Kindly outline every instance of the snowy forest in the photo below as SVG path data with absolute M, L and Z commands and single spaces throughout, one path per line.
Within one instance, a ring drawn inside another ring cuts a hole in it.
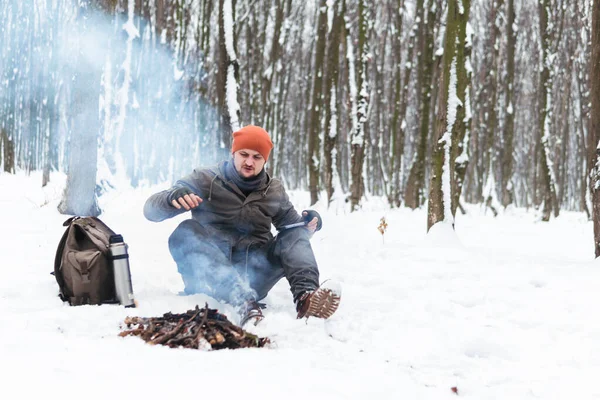
M 544 221 L 564 210 L 582 211 L 593 217 L 596 148 L 600 134 L 599 0 L 336 0 L 0 0 L 0 62 L 0 160 L 4 172 L 44 170 L 42 186 L 48 182 L 50 171 L 64 171 L 69 178 L 60 211 L 75 214 L 98 215 L 97 198 L 120 173 L 133 187 L 174 180 L 199 165 L 209 165 L 228 156 L 232 130 L 247 124 L 262 125 L 272 136 L 276 148 L 267 166 L 270 173 L 281 178 L 289 189 L 309 190 L 312 203 L 342 198 L 356 211 L 368 196 L 384 196 L 392 207 L 429 208 L 428 225 L 451 218 L 464 202 L 482 204 L 494 212 L 509 205 L 538 209 Z

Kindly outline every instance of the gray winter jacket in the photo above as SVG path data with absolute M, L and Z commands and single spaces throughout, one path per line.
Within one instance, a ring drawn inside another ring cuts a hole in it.
M 264 186 L 246 196 L 242 192 L 234 183 L 226 178 L 225 171 L 228 161 L 224 161 L 210 168 L 196 169 L 189 175 L 177 181 L 173 188 L 152 195 L 146 202 L 144 208 L 144 215 L 148 220 L 158 222 L 172 217 L 187 211 L 183 209 L 177 209 L 168 203 L 168 196 L 171 190 L 178 187 L 186 186 L 203 199 L 202 203 L 191 211 L 192 218 L 223 240 L 227 240 L 233 250 L 246 250 L 248 246 L 264 244 L 273 238 L 271 231 L 272 224 L 278 229 L 285 225 L 296 223 L 303 220 L 291 203 L 281 182 L 268 176 Z

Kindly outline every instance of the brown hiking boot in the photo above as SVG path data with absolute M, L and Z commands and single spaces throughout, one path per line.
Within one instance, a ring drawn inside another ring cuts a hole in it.
M 296 308 L 298 313 L 297 316 L 298 319 L 305 317 L 314 317 L 326 319 L 332 316 L 336 311 L 340 303 L 341 298 L 340 291 L 327 287 L 322 286 L 314 291 L 305 293 L 301 295 L 297 302 Z

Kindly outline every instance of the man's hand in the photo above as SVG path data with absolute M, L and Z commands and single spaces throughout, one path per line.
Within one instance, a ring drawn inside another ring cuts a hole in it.
M 313 210 L 304 210 L 302 213 L 304 220 L 308 222 L 306 226 L 306 227 L 313 235 L 315 231 L 316 231 L 321 229 L 322 225 L 322 221 L 320 216 L 319 213 Z
M 182 207 L 186 210 L 192 209 L 196 207 L 203 202 L 202 198 L 201 198 L 186 187 L 179 187 L 171 192 L 168 197 L 169 203 L 177 209 L 181 209 Z

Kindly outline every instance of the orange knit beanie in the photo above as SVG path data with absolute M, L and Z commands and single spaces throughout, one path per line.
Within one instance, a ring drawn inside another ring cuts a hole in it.
M 267 161 L 272 148 L 273 148 L 273 144 L 267 131 L 260 127 L 251 125 L 248 125 L 233 133 L 232 153 L 233 153 L 239 150 L 246 149 L 254 150 L 260 153 L 266 161 Z

